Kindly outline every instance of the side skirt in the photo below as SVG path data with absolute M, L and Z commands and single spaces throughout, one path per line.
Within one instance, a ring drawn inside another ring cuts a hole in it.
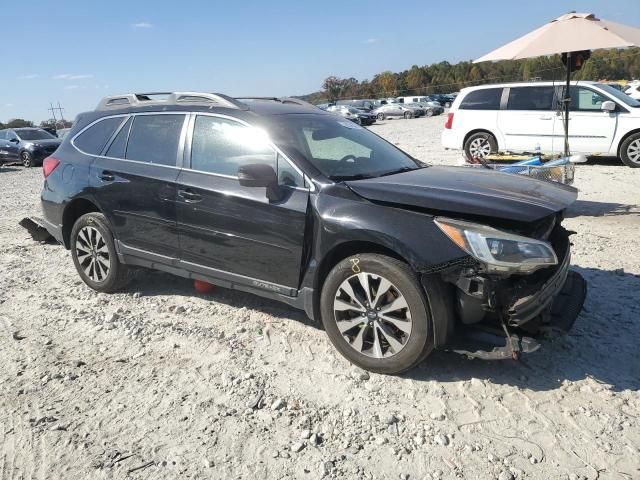
M 121 241 L 115 240 L 119 261 L 127 265 L 138 266 L 161 271 L 185 278 L 205 281 L 221 287 L 251 293 L 266 298 L 282 302 L 305 312 L 310 319 L 314 320 L 313 309 L 313 301 L 314 289 L 305 286 L 300 290 L 245 276 L 240 275 L 185 261 L 176 258 L 155 254 L 147 251 L 124 245 Z

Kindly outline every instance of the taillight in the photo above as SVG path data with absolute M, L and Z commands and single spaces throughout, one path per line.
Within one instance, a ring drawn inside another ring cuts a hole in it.
M 445 129 L 451 129 L 454 116 L 454 113 L 448 113 L 447 115 L 447 119 L 445 125 Z
M 56 168 L 57 168 L 60 163 L 60 161 L 54 157 L 51 156 L 44 159 L 42 167 L 43 169 L 43 174 L 46 179 Z

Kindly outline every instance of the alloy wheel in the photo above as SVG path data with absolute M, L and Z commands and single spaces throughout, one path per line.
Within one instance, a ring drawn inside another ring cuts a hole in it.
M 471 141 L 469 148 L 469 153 L 472 158 L 486 158 L 491 152 L 491 146 L 488 139 L 485 137 L 478 137 Z
M 640 164 L 640 139 L 636 139 L 629 144 L 627 148 L 627 156 L 630 161 L 636 164 Z
M 407 344 L 412 328 L 412 318 L 408 304 L 404 296 L 396 286 L 384 277 L 366 272 L 360 272 L 343 281 L 336 293 L 334 300 L 334 316 L 338 329 L 347 343 L 358 352 L 364 355 L 375 358 L 389 358 L 399 353 Z
M 94 282 L 103 282 L 108 275 L 111 265 L 111 260 L 108 247 L 103 237 L 95 227 L 89 226 L 84 226 L 78 233 L 75 246 L 78 263 L 88 278 Z
M 22 152 L 21 157 L 22 163 L 24 167 L 31 167 L 32 163 L 31 157 L 28 152 Z

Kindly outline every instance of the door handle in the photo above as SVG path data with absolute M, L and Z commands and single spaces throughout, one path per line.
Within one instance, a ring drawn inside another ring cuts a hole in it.
M 100 179 L 107 182 L 111 182 L 115 180 L 115 178 L 114 174 L 108 171 L 102 171 L 100 175 L 99 176 Z
M 187 190 L 179 190 L 178 192 L 178 196 L 188 203 L 196 203 L 202 201 L 202 196 L 196 193 L 189 189 L 185 189 Z
M 542 117 L 538 117 L 542 120 L 550 120 L 554 117 L 550 116 L 540 116 Z

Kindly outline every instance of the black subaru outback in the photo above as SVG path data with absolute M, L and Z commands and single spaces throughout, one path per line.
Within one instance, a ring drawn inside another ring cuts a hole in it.
M 570 270 L 569 233 L 562 227 L 563 211 L 576 200 L 577 191 L 570 187 L 492 171 L 425 165 L 363 127 L 292 98 L 237 99 L 218 94 L 186 92 L 166 94 L 131 94 L 105 98 L 95 111 L 80 115 L 59 149 L 45 160 L 42 202 L 47 230 L 69 250 L 81 279 L 93 289 L 108 293 L 124 287 L 131 266 L 147 267 L 283 301 L 322 321 L 332 343 L 350 362 L 379 373 L 397 373 L 413 367 L 436 348 L 446 348 L 482 358 L 506 358 L 540 347 L 534 336 L 544 330 L 568 330 L 581 309 L 585 292 L 584 280 Z

